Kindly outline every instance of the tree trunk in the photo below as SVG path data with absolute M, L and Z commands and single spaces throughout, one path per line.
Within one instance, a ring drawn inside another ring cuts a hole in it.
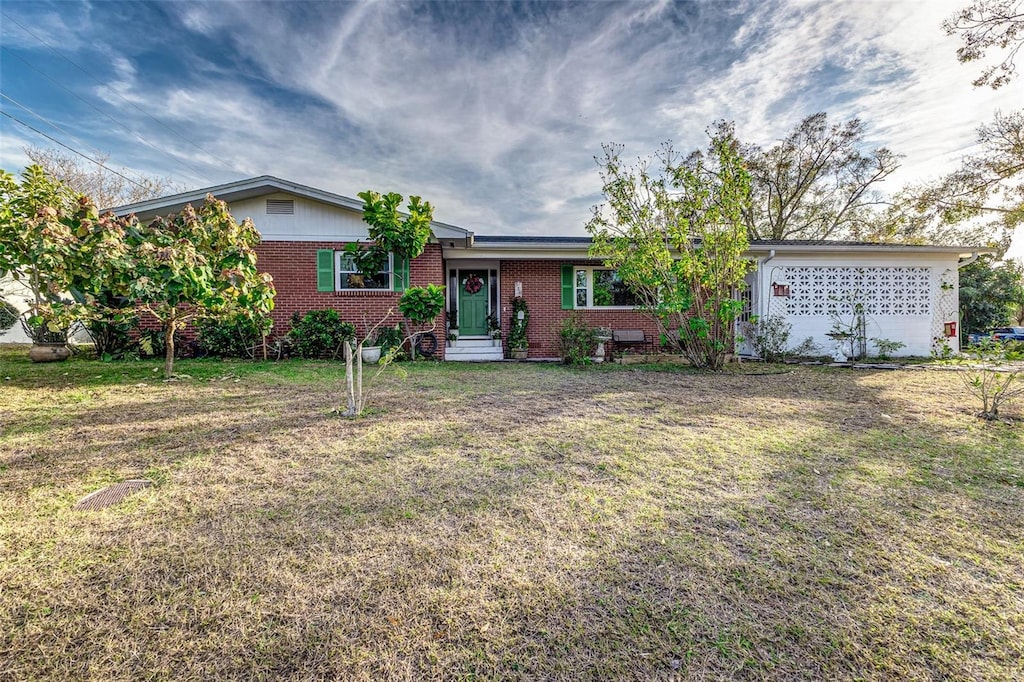
M 171 379 L 173 375 L 174 354 L 175 350 L 174 337 L 177 326 L 177 320 L 173 318 L 169 318 L 165 325 L 165 345 L 166 349 L 164 375 L 166 379 Z
M 343 341 L 344 347 L 345 371 L 346 375 L 347 395 L 347 409 L 344 416 L 356 416 L 356 411 L 353 370 L 353 352 L 351 346 L 347 340 Z
M 355 416 L 360 416 L 364 408 L 363 397 L 363 370 L 362 353 L 363 343 L 361 340 L 356 349 L 356 376 L 355 380 L 356 384 L 355 389 Z

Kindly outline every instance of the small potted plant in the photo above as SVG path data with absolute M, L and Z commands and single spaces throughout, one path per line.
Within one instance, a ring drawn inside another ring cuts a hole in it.
M 378 363 L 382 354 L 381 330 L 375 330 L 371 329 L 369 333 L 373 334 L 372 338 L 368 335 L 360 342 L 356 346 L 359 350 L 363 363 L 372 364 Z
M 21 320 L 22 326 L 26 334 L 32 341 L 32 346 L 29 351 L 29 357 L 32 362 L 49 362 L 66 360 L 71 355 L 71 351 L 67 344 L 69 334 L 67 326 L 53 320 L 27 318 L 23 316 Z
M 499 319 L 496 314 L 492 313 L 487 316 L 486 321 L 488 333 L 490 337 L 495 341 L 494 346 L 501 346 L 501 332 Z
M 446 322 L 446 337 L 452 346 L 458 340 L 459 334 L 458 320 L 449 318 Z
M 380 360 L 382 349 L 381 345 L 364 345 L 369 340 L 364 340 L 361 350 L 361 355 L 363 363 L 376 364 Z

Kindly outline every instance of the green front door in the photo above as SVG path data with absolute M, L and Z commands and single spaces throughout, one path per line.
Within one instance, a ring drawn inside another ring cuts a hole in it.
M 459 320 L 459 332 L 461 336 L 482 336 L 487 334 L 488 296 L 488 271 L 472 271 L 464 270 L 459 272 L 459 300 L 458 304 Z

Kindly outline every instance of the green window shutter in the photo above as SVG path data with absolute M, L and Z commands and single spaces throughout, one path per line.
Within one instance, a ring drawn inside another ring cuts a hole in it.
M 335 291 L 335 277 L 334 266 L 335 258 L 334 251 L 330 249 L 319 249 L 317 252 L 317 291 L 324 292 Z
M 561 265 L 561 309 L 573 309 L 575 296 L 574 285 L 574 267 L 571 265 Z
M 410 262 L 408 258 L 395 256 L 394 261 L 393 284 L 393 290 L 397 292 L 404 292 L 409 286 L 410 266 Z

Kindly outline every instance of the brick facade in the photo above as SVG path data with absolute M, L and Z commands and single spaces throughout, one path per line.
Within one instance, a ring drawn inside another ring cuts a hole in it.
M 568 264 L 583 266 L 594 266 L 594 261 L 505 260 L 500 263 L 500 282 L 502 319 L 501 324 L 503 330 L 511 329 L 511 307 L 508 302 L 514 294 L 516 281 L 522 282 L 522 292 L 529 308 L 530 319 L 527 331 L 530 358 L 558 358 L 557 340 L 559 327 L 564 319 L 575 311 L 561 309 L 561 265 Z M 615 329 L 643 329 L 647 338 L 652 339 L 657 347 L 658 332 L 655 323 L 642 313 L 630 310 L 611 310 L 589 309 L 578 311 L 590 326 L 600 326 Z M 507 330 L 505 335 L 507 347 Z
M 345 244 L 336 242 L 264 241 L 257 247 L 258 269 L 273 276 L 276 289 L 273 336 L 283 336 L 290 328 L 290 319 L 295 312 L 303 313 L 314 309 L 331 308 L 338 310 L 342 319 L 354 323 L 361 337 L 367 328 L 377 323 L 392 309 L 390 324 L 395 324 L 402 318 L 396 308 L 401 294 L 393 292 L 364 292 L 356 290 L 321 292 L 317 290 L 317 251 L 321 249 L 341 250 Z M 424 286 L 430 283 L 443 284 L 445 280 L 440 244 L 428 244 L 422 254 L 410 263 L 410 286 Z M 435 332 L 438 339 L 438 349 L 436 357 L 443 358 L 445 342 L 444 313 L 438 317 Z

